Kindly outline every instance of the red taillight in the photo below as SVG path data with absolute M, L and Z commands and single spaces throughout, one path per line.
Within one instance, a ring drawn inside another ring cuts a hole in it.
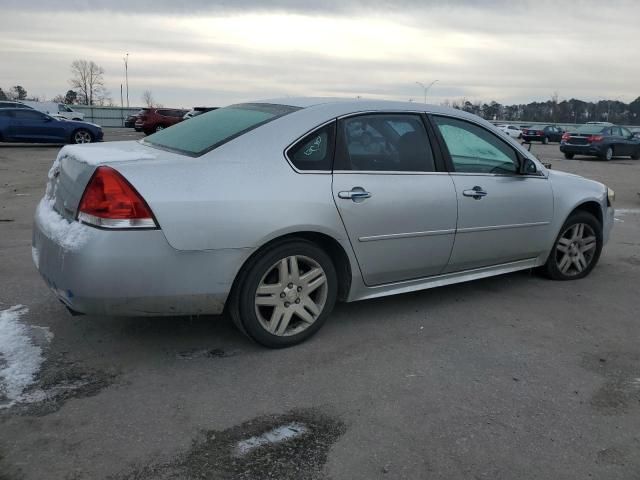
M 145 201 L 135 189 L 122 175 L 112 168 L 101 166 L 96 169 L 83 193 L 78 210 L 77 219 L 84 223 L 105 228 L 157 228 L 153 214 Z
M 544 136 L 544 132 L 542 131 L 537 131 L 537 135 L 540 136 Z
M 603 140 L 604 137 L 601 135 L 590 135 L 592 136 L 588 137 L 588 141 L 591 143 L 596 142 Z
M 569 133 L 565 132 L 562 136 L 562 140 L 565 141 L 569 140 L 571 136 Z

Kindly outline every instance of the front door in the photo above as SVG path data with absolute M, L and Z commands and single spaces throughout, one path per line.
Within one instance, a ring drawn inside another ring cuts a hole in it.
M 30 109 L 14 110 L 15 120 L 13 131 L 13 137 L 18 140 L 41 142 L 63 142 L 66 140 L 65 135 L 65 130 L 61 122 L 54 119 L 43 113 Z
M 417 114 L 389 113 L 352 116 L 338 121 L 338 136 L 333 178 L 333 196 L 357 258 L 365 283 L 370 286 L 430 276 L 442 272 L 448 261 L 453 244 L 457 214 L 456 197 L 452 179 L 446 172 L 438 171 L 422 117 Z
M 458 204 L 458 219 L 455 243 L 446 272 L 460 271 L 534 258 L 549 248 L 548 241 L 553 213 L 553 196 L 549 180 L 539 172 L 523 175 L 518 173 L 519 159 L 515 149 L 506 142 L 482 126 L 456 118 L 441 116 L 432 116 L 450 160 L 451 176 L 456 188 Z

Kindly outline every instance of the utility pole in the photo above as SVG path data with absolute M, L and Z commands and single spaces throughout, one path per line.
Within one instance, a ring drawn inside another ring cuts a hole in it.
M 127 108 L 129 108 L 129 98 L 128 77 L 128 61 L 129 53 L 127 52 L 124 58 L 123 57 L 125 68 L 125 76 L 126 92 Z

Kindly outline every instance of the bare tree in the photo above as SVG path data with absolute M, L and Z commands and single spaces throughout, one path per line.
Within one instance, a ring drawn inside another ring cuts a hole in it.
M 150 90 L 145 90 L 142 95 L 142 99 L 144 104 L 148 107 L 154 107 L 155 102 L 154 101 L 152 93 Z
M 72 62 L 71 67 L 72 78 L 69 81 L 72 87 L 78 91 L 79 95 L 79 103 L 83 103 L 87 105 L 92 105 L 97 101 L 98 103 L 103 102 L 107 95 L 103 80 L 104 69 L 92 61 L 81 59 Z

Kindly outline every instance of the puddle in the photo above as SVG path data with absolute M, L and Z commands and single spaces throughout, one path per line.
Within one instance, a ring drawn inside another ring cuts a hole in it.
M 45 360 L 34 384 L 25 390 L 14 402 L 0 406 L 0 413 L 13 414 L 29 416 L 42 416 L 57 412 L 69 399 L 95 396 L 102 390 L 112 384 L 116 378 L 116 374 L 85 368 L 72 362 L 66 361 L 62 358 L 51 360 Z
M 146 466 L 112 478 L 112 480 L 128 480 L 229 479 L 260 480 L 272 479 L 287 480 L 308 480 L 325 478 L 323 471 L 331 446 L 345 433 L 346 427 L 341 420 L 314 409 L 304 409 L 281 415 L 259 417 L 223 431 L 204 431 L 199 439 L 194 440 L 189 450 L 169 462 Z
M 202 358 L 224 358 L 234 356 L 239 354 L 239 351 L 227 351 L 220 349 L 195 349 L 177 353 L 176 356 L 178 359 L 182 359 L 186 360 Z
M 595 355 L 584 355 L 583 360 L 583 366 L 589 370 L 602 375 L 605 379 L 604 383 L 592 396 L 590 402 L 592 407 L 604 414 L 613 415 L 624 414 L 631 408 L 640 406 L 640 354 L 632 353 L 614 353 Z

